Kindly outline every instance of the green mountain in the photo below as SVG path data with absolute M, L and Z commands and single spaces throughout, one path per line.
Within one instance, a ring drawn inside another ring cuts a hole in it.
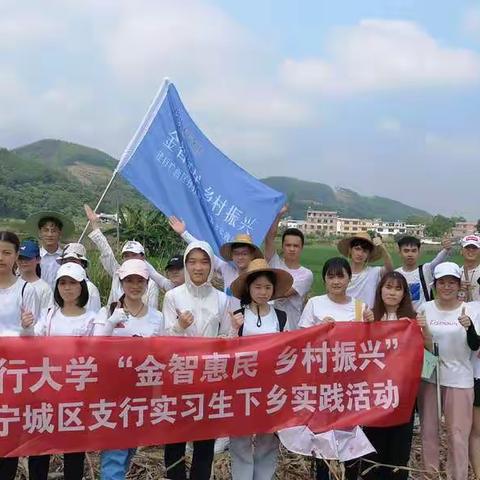
M 403 220 L 410 216 L 425 219 L 432 217 L 428 212 L 406 205 L 398 201 L 383 197 L 374 196 L 370 197 L 361 195 L 349 189 L 340 188 L 335 190 L 325 184 L 300 180 L 288 177 L 269 177 L 261 180 L 271 187 L 282 192 L 287 196 L 289 205 L 289 213 L 295 218 L 300 219 L 305 218 L 305 213 L 309 207 L 313 209 L 337 211 L 340 216 L 356 218 L 380 218 L 384 220 Z
M 58 210 L 68 215 L 80 225 L 84 223 L 85 219 L 83 208 L 84 203 L 95 205 L 111 176 L 116 160 L 101 151 L 75 144 L 54 140 L 44 140 L 10 151 L 0 148 L 0 218 L 22 219 L 39 210 Z M 133 206 L 142 205 L 146 206 L 147 202 L 131 187 L 120 178 L 116 178 L 100 209 L 106 212 L 116 212 L 117 202 L 126 203 Z
M 110 178 L 117 161 L 102 151 L 69 142 L 46 139 L 10 151 L 0 148 L 0 218 L 26 218 L 29 214 L 42 209 L 52 209 L 61 211 L 73 217 L 80 224 L 84 223 L 83 203 L 95 204 Z M 295 218 L 304 218 L 307 208 L 334 210 L 343 216 L 368 218 L 379 217 L 385 220 L 405 219 L 414 216 L 427 219 L 431 216 L 426 212 L 387 198 L 362 196 L 351 190 L 339 189 L 335 190 L 324 184 L 304 181 L 287 177 L 269 177 L 262 181 L 268 185 L 286 194 L 290 207 L 290 214 Z M 146 200 L 118 176 L 100 208 L 105 212 L 115 212 L 117 207 L 117 202 L 134 206 L 148 206 Z

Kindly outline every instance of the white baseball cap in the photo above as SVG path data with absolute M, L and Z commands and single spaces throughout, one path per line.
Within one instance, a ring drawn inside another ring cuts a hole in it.
M 466 236 L 462 239 L 461 244 L 462 248 L 463 248 L 470 245 L 477 247 L 475 248 L 480 248 L 480 237 L 476 235 L 470 235 Z
M 62 255 L 57 260 L 58 263 L 62 263 L 63 260 L 70 258 L 74 258 L 82 261 L 88 264 L 88 259 L 86 256 L 86 250 L 83 244 L 77 243 L 68 243 L 63 249 Z
M 436 266 L 434 272 L 434 279 L 439 279 L 446 276 L 452 276 L 456 278 L 461 279 L 462 273 L 460 267 L 456 263 L 452 262 L 443 262 Z
M 149 274 L 147 265 L 145 261 L 138 259 L 129 259 L 122 263 L 118 270 L 118 274 L 120 279 L 122 280 L 128 276 L 133 275 L 138 275 L 148 280 L 149 278 Z
M 82 266 L 76 263 L 69 262 L 60 266 L 57 272 L 56 277 L 56 281 L 63 277 L 69 277 L 79 282 L 86 281 L 87 278 L 85 270 Z
M 143 246 L 140 242 L 133 240 L 126 242 L 123 247 L 121 253 L 130 252 L 145 255 L 145 251 Z

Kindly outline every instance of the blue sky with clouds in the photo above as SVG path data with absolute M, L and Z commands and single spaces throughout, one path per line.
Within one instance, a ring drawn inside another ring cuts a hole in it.
M 10 148 L 44 138 L 60 138 L 101 148 L 117 157 L 122 152 L 165 75 L 173 80 L 196 122 L 228 156 L 257 176 L 286 175 L 351 188 L 364 194 L 388 196 L 433 212 L 461 214 L 473 219 L 480 217 L 479 187 L 480 161 L 480 2 L 451 0 L 332 0 L 196 1 L 124 0 L 23 2 L 0 2 L 0 145 Z

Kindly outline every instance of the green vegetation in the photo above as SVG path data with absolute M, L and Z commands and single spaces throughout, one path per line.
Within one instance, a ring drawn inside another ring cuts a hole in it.
M 340 255 L 336 247 L 328 245 L 320 245 L 306 245 L 302 257 L 302 264 L 312 270 L 314 277 L 314 283 L 312 287 L 311 295 L 318 295 L 324 293 L 324 286 L 321 273 L 323 265 L 329 258 Z M 420 262 L 422 264 L 430 261 L 435 257 L 439 250 L 425 248 L 421 255 Z M 392 245 L 389 249 L 393 259 L 395 267 L 396 268 L 402 264 L 396 248 Z M 452 255 L 451 260 L 459 264 L 463 263 L 462 257 L 456 252 Z M 377 262 L 376 265 L 381 265 L 381 262 Z
M 284 192 L 288 198 L 290 214 L 297 219 L 305 218 L 307 208 L 337 211 L 340 216 L 358 218 L 380 218 L 391 221 L 413 217 L 425 219 L 432 218 L 429 213 L 394 200 L 376 196 L 369 197 L 360 195 L 354 191 L 342 188 L 335 190 L 329 186 L 321 183 L 305 181 L 287 177 L 268 177 L 262 181 L 274 189 Z

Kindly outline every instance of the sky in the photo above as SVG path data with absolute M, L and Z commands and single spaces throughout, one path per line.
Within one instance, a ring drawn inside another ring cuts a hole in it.
M 12 148 L 46 138 L 56 138 L 95 147 L 119 158 L 136 129 L 165 76 L 174 82 L 191 116 L 208 137 L 233 160 L 257 177 L 283 175 L 353 189 L 361 194 L 390 197 L 430 212 L 480 219 L 480 1 L 453 0 L 303 0 L 299 3 L 285 0 L 183 0 L 178 2 L 155 0 L 21 0 L 0 0 L 0 147 Z

